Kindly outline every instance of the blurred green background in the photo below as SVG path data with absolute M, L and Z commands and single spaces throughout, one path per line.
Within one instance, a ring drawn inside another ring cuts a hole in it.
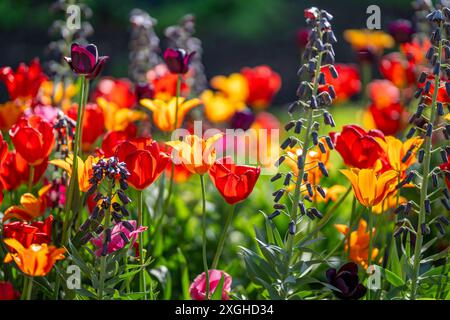
M 303 14 L 304 8 L 314 5 L 327 10 L 335 16 L 334 28 L 340 42 L 335 47 L 338 62 L 350 62 L 355 60 L 349 45 L 342 40 L 342 31 L 349 28 L 365 28 L 367 16 L 366 11 L 367 5 L 376 4 L 381 7 L 383 28 L 394 19 L 412 17 L 411 0 L 348 0 L 342 1 L 330 0 L 310 1 L 288 0 L 138 0 L 131 1 L 115 0 L 85 0 L 94 13 L 90 21 L 95 30 L 94 35 L 89 39 L 99 47 L 100 53 L 111 57 L 104 75 L 127 76 L 127 52 L 129 37 L 129 12 L 134 8 L 142 8 L 159 21 L 156 28 L 164 48 L 165 44 L 163 33 L 165 28 L 178 22 L 184 14 L 193 13 L 197 18 L 197 36 L 203 41 L 206 72 L 208 77 L 218 74 L 226 74 L 240 70 L 244 66 L 253 66 L 261 64 L 268 64 L 283 76 L 283 87 L 274 104 L 281 104 L 291 101 L 297 85 L 296 71 L 298 67 L 299 51 L 296 40 L 297 30 L 305 25 Z M 0 37 L 2 45 L 0 52 L 0 66 L 8 65 L 15 66 L 22 61 L 28 61 L 37 55 L 45 62 L 44 50 L 50 40 L 48 29 L 54 19 L 65 19 L 62 14 L 56 15 L 48 10 L 53 1 L 19 0 L 0 0 Z

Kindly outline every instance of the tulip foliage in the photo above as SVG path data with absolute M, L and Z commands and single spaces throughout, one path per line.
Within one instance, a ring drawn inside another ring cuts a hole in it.
M 38 58 L 14 67 L 0 67 L 0 85 L 5 86 L 9 100 L 0 103 L 0 300 L 61 299 L 124 300 L 190 299 L 197 300 L 296 299 L 386 300 L 397 299 L 450 299 L 449 226 L 450 196 L 450 123 L 450 8 L 423 1 L 415 5 L 417 26 L 405 19 L 389 23 L 389 32 L 351 29 L 342 34 L 357 59 L 352 63 L 340 63 L 333 48 L 340 37 L 331 26 L 340 17 L 315 7 L 303 10 L 307 27 L 298 31 L 301 56 L 295 102 L 277 105 L 283 76 L 268 64 L 244 66 L 225 75 L 213 75 L 208 84 L 204 73 L 202 41 L 194 36 L 195 17 L 187 15 L 165 31 L 168 46 L 162 50 L 155 26 L 156 20 L 140 9 L 131 11 L 131 27 L 129 79 L 108 76 L 110 59 L 98 52 L 114 55 L 82 38 L 90 33 L 61 32 L 61 39 L 52 46 L 63 59 L 49 63 L 54 68 L 45 71 Z

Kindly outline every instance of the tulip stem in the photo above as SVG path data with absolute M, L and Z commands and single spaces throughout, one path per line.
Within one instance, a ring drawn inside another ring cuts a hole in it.
M 24 275 L 24 283 L 21 298 L 21 300 L 31 300 L 33 285 L 33 278 L 32 276 Z
M 203 263 L 205 275 L 206 282 L 205 295 L 205 300 L 209 300 L 210 285 L 209 280 L 209 271 L 207 259 L 206 242 L 207 242 L 206 233 L 206 199 L 205 190 L 204 175 L 200 174 L 200 178 L 202 193 L 202 220 L 203 238 L 202 251 L 203 259 Z
M 178 75 L 177 79 L 176 90 L 175 114 L 173 128 L 174 132 L 177 128 L 178 124 L 179 101 L 181 94 L 181 88 L 182 76 Z M 168 190 L 168 194 L 164 207 L 164 212 L 166 212 L 168 208 L 172 193 L 173 188 L 174 178 L 175 165 L 172 160 L 171 173 L 170 180 Z
M 78 107 L 77 114 L 77 118 L 73 148 L 72 172 L 69 184 L 69 188 L 67 190 L 67 199 L 65 208 L 66 216 L 64 220 L 63 227 L 63 231 L 62 242 L 63 246 L 67 246 L 70 234 L 70 228 L 74 214 L 72 211 L 73 202 L 74 198 L 74 193 L 79 192 L 78 181 L 78 162 L 79 150 L 81 149 L 82 127 L 85 105 L 86 105 L 89 87 L 89 80 L 83 75 L 80 76 L 81 86 L 80 100 Z
M 432 142 L 432 134 L 430 135 L 425 135 L 424 151 L 425 151 L 422 167 L 422 173 L 423 179 L 420 194 L 420 210 L 418 216 L 417 229 L 417 234 L 414 253 L 414 258 L 413 271 L 411 279 L 411 300 L 415 300 L 417 291 L 418 278 L 420 269 L 420 257 L 422 249 L 423 240 L 422 225 L 425 221 L 425 202 L 428 196 L 428 181 L 430 169 Z M 440 81 L 440 75 L 438 71 L 434 78 L 434 91 L 432 99 L 430 119 L 429 124 L 433 125 L 436 118 L 437 98 Z M 437 63 L 441 63 L 443 47 L 443 39 L 439 43 Z M 440 28 L 441 34 L 445 34 L 441 23 Z
M 34 165 L 30 165 L 30 174 L 28 184 L 28 191 L 30 194 L 32 190 L 33 182 L 35 174 L 35 167 Z
M 372 207 L 369 207 L 368 209 L 369 219 L 369 226 L 368 224 L 369 232 L 369 239 L 368 258 L 368 268 L 370 271 L 370 268 L 372 264 L 372 260 L 373 240 L 373 219 L 374 219 L 372 211 Z M 367 288 L 369 289 L 367 292 L 367 300 L 371 300 L 371 288 Z
M 218 265 L 223 249 L 228 230 L 230 226 L 236 209 L 236 205 L 235 204 L 230 206 L 230 209 L 227 215 L 224 228 L 223 227 L 222 231 L 218 244 L 215 255 L 214 256 L 211 268 L 216 269 Z
M 144 265 L 145 261 L 144 250 L 144 241 L 143 232 L 139 233 L 139 251 L 141 268 L 140 275 L 139 284 L 140 292 L 144 292 L 144 299 L 147 300 L 146 282 L 145 269 Z M 143 191 L 141 190 L 142 191 L 138 191 L 138 228 L 143 225 Z
M 348 258 L 350 258 L 351 254 L 351 243 L 350 239 L 353 225 L 353 220 L 354 222 L 356 208 L 357 200 L 356 196 L 354 196 L 353 199 L 352 203 L 352 207 L 349 225 L 349 229 L 347 234 L 346 236 L 346 240 L 348 248 Z
M 103 252 L 104 249 L 102 247 L 102 254 L 100 264 L 100 273 L 99 280 L 98 299 L 103 301 L 104 287 L 105 278 L 106 270 L 106 260 L 108 252 Z M 103 233 L 103 246 L 108 245 L 107 240 L 107 233 L 110 226 L 111 212 L 111 205 L 105 210 L 105 219 Z M 113 181 L 109 181 L 108 192 L 108 197 L 111 204 L 113 197 L 112 192 L 113 194 Z

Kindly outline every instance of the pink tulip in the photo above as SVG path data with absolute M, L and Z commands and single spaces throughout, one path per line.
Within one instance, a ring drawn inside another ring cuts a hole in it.
M 210 293 L 211 296 L 213 294 L 221 279 L 223 274 L 224 278 L 224 282 L 222 292 L 222 300 L 229 300 L 228 292 L 229 293 L 231 289 L 232 277 L 223 271 L 214 269 L 209 271 L 209 275 Z M 189 289 L 190 295 L 193 300 L 205 300 L 206 282 L 205 272 L 196 277 Z
M 111 234 L 111 240 L 108 245 L 107 254 L 109 254 L 125 247 L 126 243 L 120 234 L 123 233 L 129 241 L 132 241 L 132 247 L 135 242 L 138 234 L 147 230 L 147 227 L 140 226 L 140 227 L 136 229 L 136 220 L 129 220 L 128 223 L 133 227 L 133 231 L 131 231 L 124 226 L 122 222 L 116 224 L 113 228 Z M 101 256 L 103 244 L 103 233 L 101 233 L 99 237 L 90 241 L 98 248 L 94 253 L 99 257 Z

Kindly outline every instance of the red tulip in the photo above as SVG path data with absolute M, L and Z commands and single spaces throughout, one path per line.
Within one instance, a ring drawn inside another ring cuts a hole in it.
M 131 133 L 127 131 L 110 131 L 104 136 L 101 147 L 100 153 L 105 157 L 111 157 L 115 155 L 116 154 L 116 150 L 118 145 L 126 140 L 128 140 L 136 137 L 136 133 Z
M 450 161 L 445 162 L 447 163 L 443 163 L 439 165 L 440 169 L 444 171 L 445 171 L 445 181 L 448 189 L 450 189 Z
M 82 140 L 82 147 L 83 151 L 88 151 L 92 149 L 92 146 L 97 140 L 105 131 L 105 119 L 103 109 L 95 103 L 88 103 L 85 110 L 83 119 Z M 74 120 L 77 120 L 78 107 L 75 103 L 67 112 L 68 116 Z
M 246 102 L 250 105 L 255 108 L 266 108 L 271 102 L 276 93 L 278 92 L 281 86 L 281 78 L 279 74 L 272 70 L 269 66 L 265 65 L 261 65 L 253 68 L 243 68 L 240 73 L 246 78 L 248 86 L 248 96 Z
M 378 130 L 371 130 L 368 132 L 356 125 L 345 125 L 341 133 L 337 133 L 331 132 L 330 134 L 336 149 L 342 157 L 346 165 L 361 169 L 366 168 L 373 168 L 377 160 L 383 157 L 384 151 L 374 138 L 377 137 L 384 139 L 384 134 Z
M 13 238 L 20 242 L 27 249 L 31 244 L 35 244 L 50 243 L 52 239 L 51 232 L 52 228 L 53 216 L 51 215 L 43 221 L 37 221 L 30 224 L 26 222 L 22 221 L 17 221 L 5 224 L 3 228 L 3 238 Z
M 367 86 L 368 96 L 372 103 L 376 105 L 381 108 L 382 107 L 386 107 L 394 103 L 399 102 L 400 98 L 400 91 L 391 81 L 387 80 L 372 80 Z
M 92 101 L 97 101 L 98 97 L 102 97 L 108 101 L 113 103 L 122 108 L 132 108 L 136 103 L 136 95 L 131 82 L 127 79 L 117 79 L 110 77 L 102 78 L 97 86 L 96 90 L 93 93 L 92 97 Z
M 400 88 L 404 88 L 415 84 L 416 80 L 416 76 L 414 70 L 414 65 L 402 57 L 399 53 L 396 52 L 385 55 L 381 60 L 380 65 L 380 71 L 383 76 L 394 83 L 394 85 Z
M 232 204 L 245 200 L 250 194 L 252 192 L 260 174 L 260 167 L 255 167 L 243 165 L 237 165 L 232 162 L 231 158 L 227 157 L 216 161 L 209 171 L 212 181 L 227 203 Z
M 146 75 L 147 80 L 153 89 L 153 94 L 151 98 L 161 99 L 167 101 L 176 95 L 176 91 L 178 75 L 170 72 L 168 68 L 165 64 L 158 64 L 153 68 L 148 71 Z M 189 95 L 190 88 L 186 83 L 186 81 L 182 81 L 181 86 L 181 95 L 185 97 Z M 183 78 L 186 76 L 184 74 Z
M 5 159 L 1 164 L 0 169 L 0 179 L 3 185 L 6 190 L 14 190 L 18 188 L 22 183 L 28 182 L 30 173 L 30 164 L 14 150 L 7 153 Z M 45 172 L 48 165 L 48 159 L 45 159 L 42 163 L 34 167 L 34 175 L 33 184 L 37 183 Z
M 149 138 L 136 138 L 124 141 L 119 144 L 116 149 L 116 155 L 119 159 L 121 161 L 125 162 L 130 175 L 127 180 L 129 184 L 138 190 L 143 190 L 153 183 L 159 176 L 165 168 L 170 159 L 168 155 L 163 152 L 161 152 L 157 142 Z
M 344 102 L 348 100 L 353 96 L 357 94 L 361 91 L 361 82 L 359 72 L 357 66 L 349 64 L 336 64 L 335 68 L 338 74 L 338 78 L 333 78 L 329 68 L 325 66 L 321 68 L 321 72 L 324 73 L 327 85 L 323 85 L 319 87 L 319 93 L 326 90 L 328 91 L 329 85 L 332 85 L 336 94 L 336 102 Z
M 0 281 L 0 300 L 15 300 L 20 298 L 20 293 L 17 291 L 15 291 L 13 285 L 9 282 Z
M 375 104 L 373 104 L 369 107 L 369 111 L 371 114 L 374 122 L 377 129 L 381 130 L 385 135 L 394 135 L 400 130 L 401 130 L 404 124 L 403 120 L 405 119 L 405 110 L 403 106 L 399 103 L 393 103 L 389 105 L 384 107 L 380 107 Z
M 0 68 L 0 81 L 5 83 L 11 100 L 14 100 L 18 98 L 29 99 L 33 99 L 35 98 L 42 83 L 47 80 L 47 76 L 43 72 L 38 58 L 34 58 L 31 62 L 29 66 L 23 63 L 20 64 L 15 72 L 9 67 Z
M 17 153 L 21 155 L 30 165 L 39 165 L 47 159 L 51 152 L 55 143 L 55 138 L 52 125 L 47 121 L 38 116 L 33 115 L 28 118 L 22 117 L 17 123 L 13 125 L 9 132 L 12 141 L 16 149 Z

